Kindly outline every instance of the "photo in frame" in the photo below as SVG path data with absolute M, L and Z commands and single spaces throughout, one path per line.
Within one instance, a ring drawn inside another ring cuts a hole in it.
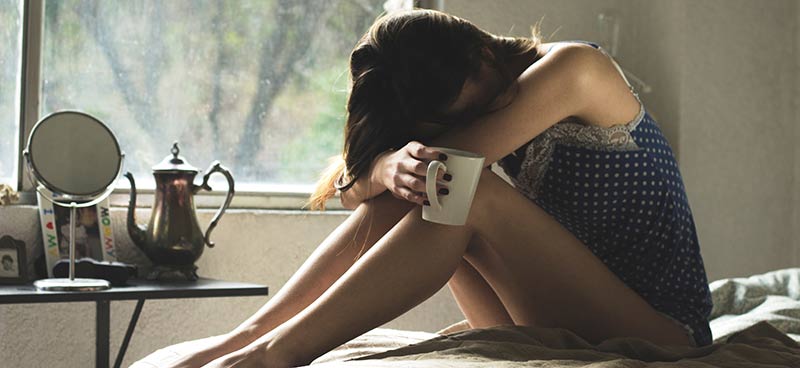
M 23 284 L 27 282 L 27 273 L 26 248 L 24 242 L 6 235 L 0 238 L 0 284 Z
M 75 260 L 82 258 L 91 258 L 98 261 L 116 261 L 115 244 L 112 229 L 109 200 L 107 199 L 94 206 L 76 209 L 75 246 Z M 42 229 L 44 250 L 47 268 L 48 277 L 53 277 L 53 266 L 61 259 L 69 259 L 70 208 L 54 205 L 37 193 L 40 213 L 40 221 Z

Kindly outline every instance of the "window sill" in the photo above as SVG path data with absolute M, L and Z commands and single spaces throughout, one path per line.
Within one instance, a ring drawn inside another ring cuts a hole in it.
M 278 210 L 290 210 L 308 212 L 320 212 L 308 210 L 306 203 L 310 194 L 305 192 L 271 191 L 243 191 L 237 191 L 228 210 L 246 210 L 255 209 Z M 225 202 L 226 192 L 218 192 L 201 192 L 194 196 L 195 205 L 196 209 L 217 209 Z M 117 189 L 109 196 L 112 207 L 127 207 L 129 203 L 130 189 Z M 137 189 L 137 207 L 150 207 L 154 202 L 154 189 Z M 20 200 L 8 206 L 37 206 L 35 191 L 25 191 L 20 193 Z M 326 210 L 345 211 L 352 211 L 342 207 L 338 194 L 326 202 Z

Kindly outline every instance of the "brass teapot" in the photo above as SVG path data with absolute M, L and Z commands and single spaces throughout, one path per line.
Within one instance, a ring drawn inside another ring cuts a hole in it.
M 171 280 L 197 280 L 195 261 L 202 255 L 205 244 L 212 248 L 214 244 L 210 239 L 211 233 L 230 204 L 234 195 L 234 181 L 231 173 L 215 160 L 206 171 L 201 185 L 195 185 L 194 180 L 199 171 L 184 160 L 179 154 L 178 142 L 174 142 L 171 153 L 162 162 L 152 168 L 156 183 L 154 204 L 148 227 L 144 227 L 137 224 L 135 217 L 136 200 L 137 196 L 135 182 L 132 174 L 128 172 L 124 175 L 130 182 L 131 189 L 127 220 L 127 229 L 134 244 L 141 249 L 154 264 L 156 268 L 146 277 L 150 279 Z M 226 200 L 213 218 L 205 232 L 201 230 L 195 213 L 194 196 L 200 189 L 211 190 L 208 182 L 211 175 L 218 172 L 227 178 L 228 188 Z

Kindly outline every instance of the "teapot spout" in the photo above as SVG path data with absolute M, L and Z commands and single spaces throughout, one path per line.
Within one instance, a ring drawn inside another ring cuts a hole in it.
M 136 223 L 135 212 L 137 197 L 135 182 L 133 176 L 130 172 L 127 172 L 123 175 L 130 181 L 130 198 L 128 207 L 127 224 L 127 229 L 130 237 L 134 244 L 141 249 L 143 250 L 146 236 L 146 228 Z

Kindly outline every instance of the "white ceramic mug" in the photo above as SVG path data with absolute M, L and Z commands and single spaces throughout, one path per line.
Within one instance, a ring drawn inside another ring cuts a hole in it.
M 431 206 L 423 206 L 422 217 L 425 220 L 438 223 L 452 225 L 465 225 L 481 173 L 484 166 L 485 157 L 471 152 L 443 147 L 429 147 L 433 149 L 444 153 L 448 156 L 446 162 L 435 160 L 429 161 L 426 178 L 426 192 Z M 439 169 L 443 169 L 452 176 L 451 182 L 441 182 L 447 185 L 450 194 L 440 196 L 437 192 L 437 174 Z

